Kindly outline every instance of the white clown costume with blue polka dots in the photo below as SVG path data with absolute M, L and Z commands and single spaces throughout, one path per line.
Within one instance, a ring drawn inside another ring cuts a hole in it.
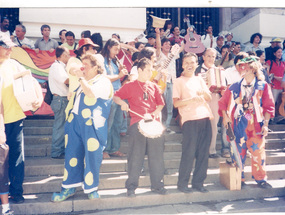
M 85 95 L 80 86 L 73 94 L 66 109 L 67 120 L 65 126 L 65 162 L 64 175 L 62 185 L 63 188 L 74 188 L 82 185 L 84 193 L 90 193 L 98 189 L 100 168 L 103 156 L 103 151 L 107 143 L 107 120 L 109 116 L 113 93 L 113 88 L 111 82 L 107 78 L 102 75 L 98 75 L 87 83 L 98 89 L 94 91 L 95 98 L 91 98 Z M 77 96 L 79 100 L 80 95 L 79 105 L 77 105 L 76 111 L 74 111 L 76 98 Z

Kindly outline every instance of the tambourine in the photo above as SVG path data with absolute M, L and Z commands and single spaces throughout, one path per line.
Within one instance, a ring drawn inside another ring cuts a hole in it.
M 155 120 L 149 121 L 145 121 L 143 118 L 140 122 L 139 120 L 138 126 L 139 132 L 146 137 L 151 138 L 156 138 L 160 137 L 165 129 L 163 125 L 159 122 Z
M 139 121 L 138 125 L 138 129 L 141 134 L 148 138 L 156 138 L 160 137 L 163 133 L 165 129 L 165 128 L 162 124 L 162 123 L 156 120 L 152 119 L 145 119 L 145 117 L 129 109 L 129 111 L 141 117 L 143 119 Z

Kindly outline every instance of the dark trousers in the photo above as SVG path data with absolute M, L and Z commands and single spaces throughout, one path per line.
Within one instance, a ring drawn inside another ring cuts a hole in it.
M 24 194 L 23 193 L 23 187 L 22 187 L 24 179 L 24 149 L 23 128 L 23 119 L 12 123 L 5 124 L 6 142 L 9 147 L 9 174 L 10 184 L 9 191 L 11 196 L 20 195 Z
M 211 144 L 212 133 L 211 124 L 209 118 L 204 119 L 189 121 L 185 122 L 182 127 L 183 140 L 182 143 L 182 153 L 180 165 L 179 169 L 179 173 L 177 186 L 181 188 L 188 187 L 190 176 L 193 166 L 194 159 L 196 159 L 195 163 L 195 167 L 192 180 L 192 187 L 199 188 L 203 186 L 204 181 L 207 177 L 208 161 L 210 142 Z
M 66 119 L 65 111 L 68 101 L 67 97 L 55 96 L 53 96 L 53 99 L 50 105 L 54 113 L 54 119 L 52 137 L 51 157 L 57 157 L 64 153 L 65 151 L 65 127 L 64 129 L 65 123 L 65 117 Z
M 164 162 L 163 158 L 164 146 L 164 136 L 156 138 L 147 138 L 139 132 L 138 127 L 138 123 L 134 123 L 129 129 L 129 141 L 128 164 L 128 178 L 125 185 L 128 190 L 134 190 L 138 187 L 138 183 L 146 151 L 148 156 L 148 162 L 150 177 L 151 185 L 151 189 L 159 189 L 164 187 L 163 179 L 164 175 Z

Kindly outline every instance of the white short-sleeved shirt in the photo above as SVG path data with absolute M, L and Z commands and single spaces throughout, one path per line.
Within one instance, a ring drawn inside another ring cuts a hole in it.
M 133 80 L 136 80 L 138 77 L 138 71 L 137 66 L 133 66 L 130 72 L 130 75 L 133 75 Z
M 235 66 L 234 66 L 232 67 L 231 67 L 227 69 L 224 71 L 224 75 L 226 80 L 227 85 L 230 85 L 241 80 L 242 78 L 240 74 L 237 70 Z
M 67 73 L 65 69 L 65 65 L 63 62 L 56 60 L 51 66 L 49 72 L 49 78 L 48 76 L 50 91 L 51 89 L 52 94 L 56 94 L 60 96 L 67 96 L 68 94 L 69 89 L 68 88 L 64 82 L 69 78 Z
M 91 83 L 94 82 L 92 86 L 91 87 L 92 92 L 96 99 L 97 98 L 101 98 L 106 100 L 110 98 L 110 95 L 112 91 L 112 87 L 113 88 L 110 80 L 106 77 L 102 75 L 98 74 L 92 79 L 87 82 Z M 78 116 L 79 105 L 82 92 L 82 90 L 81 85 L 76 92 L 76 96 L 75 101 L 73 107 L 72 113 L 77 114 Z

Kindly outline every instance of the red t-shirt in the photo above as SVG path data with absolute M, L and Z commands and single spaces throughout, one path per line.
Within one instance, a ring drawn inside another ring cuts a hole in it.
M 280 61 L 278 65 L 275 61 L 272 61 L 273 62 L 270 72 L 269 72 L 270 74 L 273 73 L 275 77 L 283 77 L 284 75 L 285 66 L 285 62 Z M 271 86 L 274 89 L 284 89 L 281 86 L 281 82 L 276 80 L 277 79 L 273 79 Z M 270 67 L 271 64 L 271 62 L 269 59 L 267 62 L 267 63 Z
M 164 105 L 164 101 L 162 96 L 160 92 L 159 88 L 155 83 L 148 81 L 144 83 L 136 80 L 135 81 L 129 82 L 122 86 L 119 90 L 115 92 L 115 96 L 117 96 L 124 100 L 128 100 L 129 106 L 131 110 L 143 116 L 143 115 L 147 113 L 151 113 L 155 111 L 158 105 Z M 132 125 L 137 122 L 139 122 L 142 118 L 130 112 L 131 119 L 130 124 L 131 125 Z M 144 92 L 147 92 L 148 96 L 148 99 L 144 99 Z

